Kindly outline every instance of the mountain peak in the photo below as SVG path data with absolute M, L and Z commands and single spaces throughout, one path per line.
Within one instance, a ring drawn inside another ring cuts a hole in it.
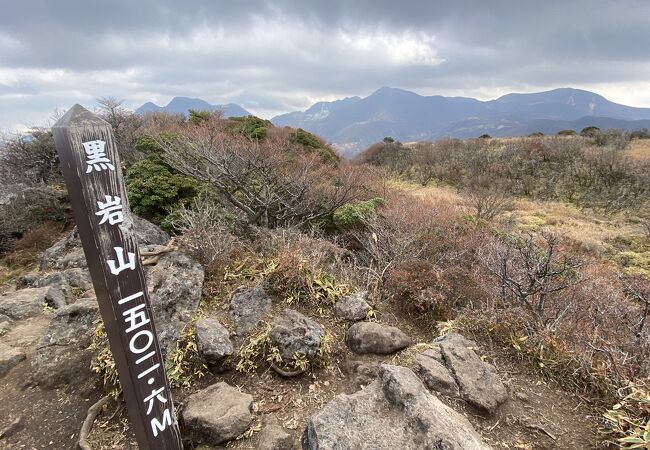
M 230 103 L 223 105 L 213 105 L 201 99 L 182 96 L 174 96 L 165 107 L 161 107 L 149 101 L 136 109 L 136 113 L 140 114 L 148 112 L 161 111 L 159 112 L 179 113 L 187 116 L 190 109 L 195 110 L 209 111 L 222 110 L 225 117 L 241 117 L 251 115 L 248 111 L 236 104 Z
M 636 108 L 614 103 L 595 93 L 569 87 L 564 87 L 542 92 L 508 94 L 494 100 L 484 101 L 463 97 L 423 96 L 407 90 L 385 86 L 378 89 L 369 96 L 349 101 L 319 102 L 303 112 L 294 112 L 278 116 L 272 119 L 277 125 L 299 127 L 322 136 L 350 157 L 365 147 L 388 136 L 405 142 L 451 137 L 469 138 L 487 134 L 497 137 L 524 135 L 537 131 L 553 135 L 562 129 L 573 129 L 579 131 L 585 126 L 596 123 L 600 126 L 633 129 L 650 127 L 650 108 Z

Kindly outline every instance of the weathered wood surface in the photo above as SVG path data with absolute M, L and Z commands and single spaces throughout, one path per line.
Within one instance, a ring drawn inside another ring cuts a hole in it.
M 79 105 L 75 105 L 53 126 L 55 142 L 79 233 L 120 380 L 131 423 L 140 449 L 182 450 L 180 434 L 173 407 L 170 388 L 164 372 L 164 363 L 156 333 L 146 283 L 125 190 L 118 153 L 110 125 Z M 113 204 L 112 208 L 102 207 L 98 202 Z M 121 218 L 117 207 L 116 203 L 121 203 Z M 112 214 L 101 214 L 102 209 Z M 125 257 L 121 262 L 119 252 Z

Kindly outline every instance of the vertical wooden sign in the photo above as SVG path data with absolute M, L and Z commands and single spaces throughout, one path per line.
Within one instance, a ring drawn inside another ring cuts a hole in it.
M 130 419 L 140 450 L 174 450 L 183 449 L 155 326 L 128 203 L 117 150 L 111 127 L 108 123 L 79 105 L 74 105 L 53 127 L 54 138 L 79 233 L 122 388 Z

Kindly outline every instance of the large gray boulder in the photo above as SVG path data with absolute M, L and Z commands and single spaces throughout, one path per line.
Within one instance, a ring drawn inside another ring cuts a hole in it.
M 39 288 L 32 288 L 24 289 L 8 293 L 0 296 L 0 314 L 15 320 L 21 320 L 41 314 L 45 305 L 56 307 L 64 306 L 65 302 L 60 291 L 50 286 Z
M 283 360 L 286 363 L 293 361 L 295 354 L 299 354 L 311 361 L 317 357 L 325 332 L 321 325 L 315 321 L 292 309 L 285 309 L 274 319 L 269 335 L 271 341 L 279 350 Z
M 92 337 L 93 327 L 93 322 L 99 317 L 98 306 L 95 299 L 81 300 L 56 311 L 43 337 L 37 347 L 36 354 L 32 362 L 35 371 L 34 380 L 40 384 L 49 387 L 66 384 L 82 383 L 91 377 L 90 364 L 92 353 L 89 349 Z
M 86 268 L 87 265 L 76 227 L 67 236 L 56 243 L 44 252 L 40 261 L 40 270 L 53 269 L 64 269 L 77 267 Z M 141 246 L 150 245 L 164 245 L 169 239 L 169 235 L 153 224 L 137 216 L 131 214 L 132 222 L 132 226 L 138 242 Z M 124 226 L 130 226 L 125 219 Z
M 342 298 L 337 301 L 334 306 L 334 314 L 341 319 L 349 321 L 354 321 L 365 320 L 371 308 L 369 304 L 366 301 L 368 293 L 363 291 Z
M 337 396 L 320 410 L 310 416 L 302 438 L 302 447 L 306 450 L 337 450 L 350 449 L 387 450 L 392 449 L 415 450 L 429 449 L 434 450 L 489 450 L 466 418 L 443 403 L 427 391 L 415 374 L 409 368 L 387 365 L 382 365 L 377 379 L 364 389 L 351 395 L 342 394 Z
M 25 352 L 21 349 L 12 347 L 0 342 L 0 377 L 4 375 L 12 368 L 20 362 L 26 358 Z
M 264 314 L 268 311 L 272 304 L 270 298 L 264 289 L 260 286 L 256 286 L 252 288 L 240 291 L 234 294 L 230 303 L 229 314 L 236 327 L 236 332 L 239 336 L 243 336 L 251 332 L 257 326 Z
M 460 389 L 460 396 L 469 403 L 489 414 L 494 413 L 508 398 L 508 393 L 502 381 L 490 365 L 482 360 L 474 351 L 476 344 L 455 333 L 449 333 L 434 340 L 433 345 L 439 347 L 445 364 L 455 379 Z
M 219 382 L 193 394 L 187 399 L 187 403 L 182 413 L 183 424 L 191 436 L 193 442 L 217 445 L 233 439 L 245 432 L 250 426 L 252 422 L 252 411 L 253 397 L 240 391 L 224 382 Z
M 198 308 L 201 296 L 204 277 L 203 269 L 199 263 L 182 252 L 174 251 L 162 255 L 156 265 L 145 267 L 147 282 L 156 328 L 160 341 L 163 354 L 168 355 L 175 345 L 187 323 L 193 318 Z
M 361 354 L 369 353 L 376 354 L 390 354 L 407 347 L 412 343 L 411 338 L 404 333 L 398 328 L 371 322 L 358 322 L 351 326 L 346 333 L 345 341 L 347 345 L 353 352 Z
M 195 335 L 197 343 L 197 347 L 199 354 L 204 361 L 209 364 L 217 364 L 223 361 L 223 359 L 233 354 L 234 349 L 227 329 L 215 318 L 203 318 L 195 322 Z

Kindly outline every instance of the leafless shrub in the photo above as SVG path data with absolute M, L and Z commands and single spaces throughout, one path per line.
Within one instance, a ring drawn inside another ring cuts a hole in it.
M 512 200 L 510 196 L 502 190 L 494 188 L 484 188 L 469 192 L 469 205 L 473 212 L 476 218 L 490 221 L 512 208 Z
M 231 225 L 226 217 L 223 209 L 214 202 L 200 195 L 192 202 L 191 208 L 183 205 L 173 213 L 172 226 L 179 231 L 179 236 L 176 241 L 205 266 L 209 265 L 217 261 L 227 260 L 235 247 L 241 244 L 238 238 L 231 233 Z
M 549 302 L 559 293 L 581 281 L 581 274 L 577 271 L 584 263 L 578 258 L 562 254 L 559 237 L 550 233 L 542 232 L 537 236 L 530 234 L 519 236 L 509 236 L 502 240 L 494 240 L 483 255 L 485 266 L 498 280 L 502 299 L 507 302 L 525 307 L 535 318 L 535 325 L 539 330 L 556 324 L 568 311 L 570 305 L 562 305 L 550 314 Z
M 282 136 L 270 135 L 262 141 L 250 139 L 226 131 L 216 123 L 207 121 L 197 125 L 189 124 L 180 131 L 175 138 L 159 138 L 159 142 L 171 164 L 177 169 L 210 185 L 228 202 L 246 216 L 248 223 L 269 227 L 295 226 L 301 228 L 320 221 L 344 204 L 361 198 L 364 194 L 362 168 L 336 162 L 325 162 L 316 154 L 309 154 L 298 150 Z
M 626 276 L 620 277 L 624 292 L 627 298 L 641 305 L 640 317 L 636 326 L 636 334 L 638 338 L 641 338 L 645 329 L 648 316 L 650 313 L 650 281 L 639 275 L 634 276 Z

